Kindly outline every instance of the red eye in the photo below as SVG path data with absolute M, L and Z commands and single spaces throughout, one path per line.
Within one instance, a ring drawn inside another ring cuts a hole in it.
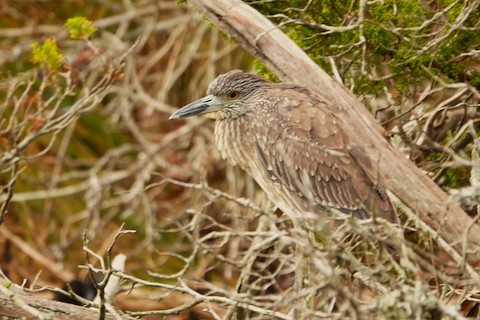
M 232 90 L 234 91 L 230 91 L 228 94 L 228 98 L 233 99 L 235 99 L 239 97 L 239 92 L 236 90 Z

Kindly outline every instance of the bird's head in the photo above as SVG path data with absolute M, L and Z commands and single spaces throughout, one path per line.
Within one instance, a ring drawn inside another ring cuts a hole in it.
M 267 80 L 255 75 L 243 72 L 239 70 L 234 70 L 217 77 L 209 86 L 207 92 L 208 95 L 189 104 L 178 110 L 169 117 L 173 119 L 201 115 L 214 119 L 222 119 L 239 117 L 249 111 L 254 104 L 259 94 L 271 83 Z

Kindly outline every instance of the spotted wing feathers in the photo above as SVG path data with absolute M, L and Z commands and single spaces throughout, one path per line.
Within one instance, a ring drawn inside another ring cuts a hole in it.
M 391 220 L 393 219 L 393 210 L 388 199 L 372 181 L 360 166 L 368 164 L 368 156 L 356 148 L 353 157 L 348 139 L 341 130 L 340 121 L 329 108 L 327 103 L 317 94 L 299 87 L 279 86 L 270 90 L 269 95 L 276 98 L 260 101 L 255 109 L 253 128 L 255 140 L 255 149 L 259 160 L 272 180 L 287 187 L 291 192 L 309 201 L 318 208 L 327 208 L 331 207 L 365 216 L 365 212 L 372 211 L 382 217 Z

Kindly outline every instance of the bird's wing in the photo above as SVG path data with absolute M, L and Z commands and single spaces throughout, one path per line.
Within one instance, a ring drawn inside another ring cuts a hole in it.
M 316 206 L 322 208 L 334 207 L 339 209 L 356 211 L 362 208 L 368 200 L 372 191 L 375 187 L 359 165 L 369 165 L 368 157 L 357 149 L 353 157 L 348 139 L 341 130 L 340 121 L 330 109 L 327 104 L 319 95 L 301 87 L 279 86 L 270 91 L 268 96 L 277 97 L 272 99 L 259 101 L 254 110 L 253 122 L 252 126 L 256 141 L 255 148 L 259 160 L 271 179 L 275 182 L 281 184 L 299 196 L 308 199 Z M 355 157 L 362 157 L 361 161 L 356 161 Z

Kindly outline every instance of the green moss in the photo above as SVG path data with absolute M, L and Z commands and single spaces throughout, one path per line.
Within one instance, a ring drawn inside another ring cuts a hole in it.
M 271 81 L 275 82 L 279 82 L 279 79 L 259 60 L 254 60 L 253 65 L 254 70 L 256 70 L 257 74 L 258 74 Z

